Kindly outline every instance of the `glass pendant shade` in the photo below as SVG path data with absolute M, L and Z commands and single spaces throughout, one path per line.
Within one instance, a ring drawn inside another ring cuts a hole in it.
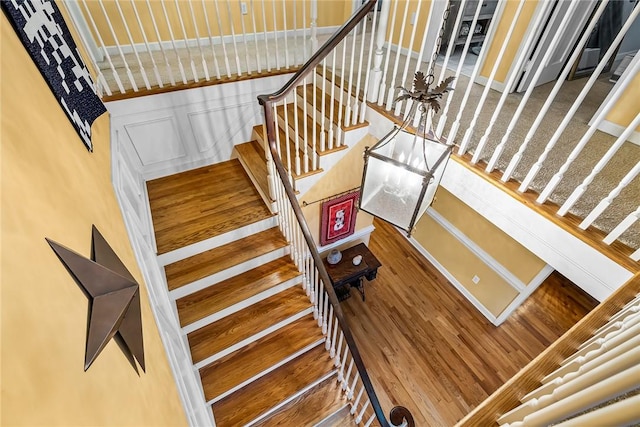
M 399 227 L 406 231 L 410 235 L 415 224 L 431 204 L 443 174 L 445 164 L 451 152 L 451 146 L 406 131 L 396 126 L 393 130 L 371 148 L 366 150 L 360 201 L 360 209 Z

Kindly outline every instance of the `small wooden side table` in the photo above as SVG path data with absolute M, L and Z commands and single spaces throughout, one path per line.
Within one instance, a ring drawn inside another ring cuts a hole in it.
M 377 271 L 382 265 L 364 243 L 361 243 L 342 251 L 342 260 L 336 264 L 329 264 L 325 258 L 323 261 L 338 297 L 342 301 L 350 297 L 350 291 L 351 287 L 356 287 L 365 302 L 364 278 L 370 281 L 375 279 L 377 275 Z M 362 255 L 362 262 L 358 265 L 353 265 L 353 258 L 358 255 Z

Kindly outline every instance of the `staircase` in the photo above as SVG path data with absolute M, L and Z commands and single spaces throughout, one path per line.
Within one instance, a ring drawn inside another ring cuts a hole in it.
M 174 302 L 183 335 L 188 342 L 194 369 L 199 373 L 204 399 L 211 407 L 217 426 L 262 425 L 315 425 L 334 426 L 354 424 L 337 375 L 337 363 L 329 354 L 325 336 L 318 324 L 300 272 L 291 257 L 289 245 L 277 225 L 277 216 L 273 215 L 237 159 L 147 182 L 159 260 L 163 264 L 170 298 Z M 256 141 L 237 147 L 244 164 L 258 166 L 247 153 L 256 148 Z

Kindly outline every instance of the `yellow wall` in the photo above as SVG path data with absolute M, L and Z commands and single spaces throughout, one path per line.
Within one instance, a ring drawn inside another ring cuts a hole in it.
M 413 237 L 432 255 L 475 297 L 496 317 L 501 313 L 518 294 L 516 290 L 482 260 L 428 215 L 424 215 L 417 223 Z M 478 214 L 446 190 L 440 186 L 437 193 L 436 199 L 432 207 L 449 222 L 520 280 L 527 285 L 544 267 L 545 263 Z M 480 282 L 474 285 L 472 278 L 476 275 L 480 278 Z
M 106 113 L 93 124 L 95 153 L 87 151 L 3 14 L 1 23 L 2 191 L 1 195 L 2 291 L 1 311 L 2 365 L 1 425 L 98 426 L 179 426 L 187 423 L 149 305 L 148 297 L 133 255 L 111 184 L 110 167 L 109 120 Z M 83 371 L 87 321 L 87 299 L 45 241 L 48 237 L 86 256 L 90 256 L 91 224 L 96 225 L 132 273 L 141 283 L 143 328 L 147 373 L 136 374 L 115 342 L 110 342 L 87 372 Z
M 391 20 L 393 16 L 393 10 L 397 2 L 396 23 L 393 30 L 393 35 L 392 42 L 396 45 L 400 41 L 403 48 L 409 48 L 411 39 L 411 34 L 414 29 L 414 25 L 411 25 L 411 18 L 413 13 L 416 13 L 417 18 L 415 28 L 414 42 L 411 45 L 414 52 L 419 52 L 422 42 L 423 35 L 425 31 L 431 5 L 431 0 L 422 0 L 420 4 L 417 0 L 399 0 L 392 2 L 390 9 L 389 22 L 387 29 L 387 39 L 391 30 Z M 404 33 L 401 40 L 400 39 L 400 33 L 402 25 L 402 19 L 408 3 L 407 20 Z M 428 62 L 430 58 L 423 58 L 423 60 Z M 395 51 L 393 57 L 395 61 Z
M 626 128 L 640 111 L 640 73 L 638 73 L 622 95 L 606 118 L 606 120 Z M 640 125 L 635 131 L 640 132 Z
M 495 76 L 495 81 L 504 83 L 505 82 L 512 63 L 515 59 L 518 50 L 533 16 L 538 3 L 538 1 L 528 0 L 524 6 L 518 18 L 517 22 Z M 510 26 L 516 14 L 519 2 L 513 1 L 508 1 L 505 6 L 497 28 L 482 68 L 479 74 L 485 77 L 489 77 L 493 68 L 508 32 Z
M 356 187 L 360 187 L 364 163 L 363 154 L 365 146 L 373 146 L 377 140 L 369 135 L 359 142 L 333 167 L 310 189 L 299 199 L 301 204 L 303 201 L 310 202 L 331 196 Z M 303 212 L 308 223 L 313 237 L 317 244 L 320 244 L 319 236 L 320 232 L 321 203 L 315 203 L 302 208 Z M 373 223 L 373 217 L 365 212 L 359 211 L 357 216 L 355 232 L 369 226 Z
M 296 27 L 300 31 L 305 23 L 308 29 L 310 22 L 310 0 L 274 0 L 254 1 L 246 0 L 248 14 L 242 16 L 239 1 L 206 0 L 204 8 L 201 1 L 191 1 L 197 25 L 195 27 L 188 1 L 179 0 L 178 9 L 174 0 L 164 0 L 164 2 L 156 1 L 149 2 L 162 40 L 167 41 L 171 40 L 167 17 L 175 40 L 184 40 L 184 35 L 179 16 L 182 17 L 187 38 L 196 38 L 196 27 L 201 38 L 208 37 L 205 15 L 205 8 L 212 36 L 220 36 L 219 18 L 222 28 L 222 34 L 231 35 L 231 21 L 236 35 L 241 35 L 243 21 L 247 33 L 253 33 L 253 22 L 251 10 L 252 2 L 255 13 L 256 29 L 259 33 L 264 31 L 263 18 L 263 8 L 266 13 L 267 32 L 274 30 L 274 3 L 276 28 L 280 31 L 284 29 L 284 10 L 286 14 L 288 31 L 294 29 L 294 4 Z M 350 15 L 352 3 L 339 0 L 319 0 L 318 5 L 318 18 L 317 25 L 321 27 L 342 25 Z M 104 5 L 119 43 L 124 46 L 130 44 L 126 29 L 114 0 L 104 0 Z M 99 2 L 90 1 L 86 3 L 106 46 L 114 45 L 115 41 Z M 131 2 L 120 2 L 121 8 L 134 43 L 143 43 L 144 40 Z M 135 0 L 135 7 L 140 17 L 147 38 L 151 43 L 158 40 L 147 2 L 142 0 Z M 91 20 L 86 18 L 90 28 L 95 35 Z M 307 19 L 303 15 L 303 5 L 305 9 Z M 219 15 L 215 12 L 217 3 Z M 163 8 L 163 3 L 166 9 L 166 18 Z M 82 8 L 86 17 L 86 9 Z

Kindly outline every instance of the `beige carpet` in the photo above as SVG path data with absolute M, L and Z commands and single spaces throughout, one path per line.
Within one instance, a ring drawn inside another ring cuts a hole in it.
M 539 192 L 559 169 L 588 128 L 588 123 L 612 87 L 607 76 L 601 76 L 591 90 L 550 154 L 532 185 L 533 189 Z M 513 176 L 515 180 L 521 181 L 540 154 L 571 106 L 587 79 L 565 82 L 539 129 L 534 136 Z M 622 178 L 640 159 L 640 146 L 627 142 L 591 184 L 587 192 L 570 211 L 583 218 L 619 183 Z M 263 40 L 258 41 L 257 50 L 254 40 L 246 43 L 239 37 L 237 55 L 232 44 L 227 45 L 227 61 L 220 46 L 216 46 L 217 61 L 222 74 L 227 74 L 225 65 L 228 60 L 231 75 L 237 75 L 237 62 L 243 75 L 249 67 L 255 69 L 259 60 L 263 68 L 285 67 L 284 40 L 278 40 L 278 52 L 280 60 L 276 61 L 275 41 L 270 39 L 267 46 Z M 591 172 L 593 167 L 615 140 L 613 136 L 597 131 L 567 172 L 550 199 L 561 205 L 575 188 Z M 503 171 L 516 152 L 552 88 L 552 82 L 535 89 L 509 139 L 497 165 Z M 640 177 L 635 178 L 593 225 L 608 233 L 628 215 L 637 209 L 640 201 Z M 482 152 L 481 159 L 487 161 L 498 144 L 522 98 L 522 94 L 510 94 Z M 202 80 L 204 75 L 200 50 L 195 48 L 167 52 L 174 78 L 181 81 L 176 57 L 180 55 L 187 79 L 192 80 L 191 57 Z M 501 93 L 491 90 L 478 117 L 469 148 L 473 153 L 489 122 Z M 461 120 L 461 126 L 455 142 L 460 142 L 471 120 L 485 86 L 474 84 Z M 468 77 L 462 75 L 457 83 L 444 133 L 446 137 L 457 114 L 468 82 Z M 289 58 L 289 65 L 300 64 L 309 55 L 310 43 L 305 47 L 300 36 L 297 44 L 289 39 L 288 46 L 291 51 Z M 416 59 L 410 59 L 408 77 L 405 83 L 400 82 L 407 58 L 400 54 L 397 75 L 388 86 L 410 85 L 416 66 Z M 622 241 L 635 249 L 640 248 L 640 220 L 621 236 Z M 126 54 L 126 58 L 139 88 L 144 88 L 137 59 L 134 54 Z M 122 58 L 118 55 L 111 60 L 119 73 L 126 89 L 130 91 L 131 85 L 127 80 Z M 108 60 L 99 64 L 112 91 L 118 92 Z M 164 81 L 168 82 L 168 72 L 162 52 L 156 51 L 153 56 Z M 141 54 L 140 58 L 152 85 L 156 84 L 149 54 Z M 213 54 L 210 47 L 202 47 L 210 76 L 214 78 Z M 369 31 L 367 31 L 363 60 L 365 70 L 369 53 Z M 346 68 L 348 72 L 351 56 L 351 39 L 347 39 Z M 341 73 L 342 49 L 338 47 L 336 72 Z M 393 51 L 387 75 L 391 77 L 397 56 Z M 360 36 L 356 44 L 356 68 L 360 55 Z M 427 64 L 422 62 L 420 69 L 426 71 Z M 320 37 L 320 43 L 327 39 L 328 34 Z M 448 74 L 454 74 L 455 70 L 449 69 Z

